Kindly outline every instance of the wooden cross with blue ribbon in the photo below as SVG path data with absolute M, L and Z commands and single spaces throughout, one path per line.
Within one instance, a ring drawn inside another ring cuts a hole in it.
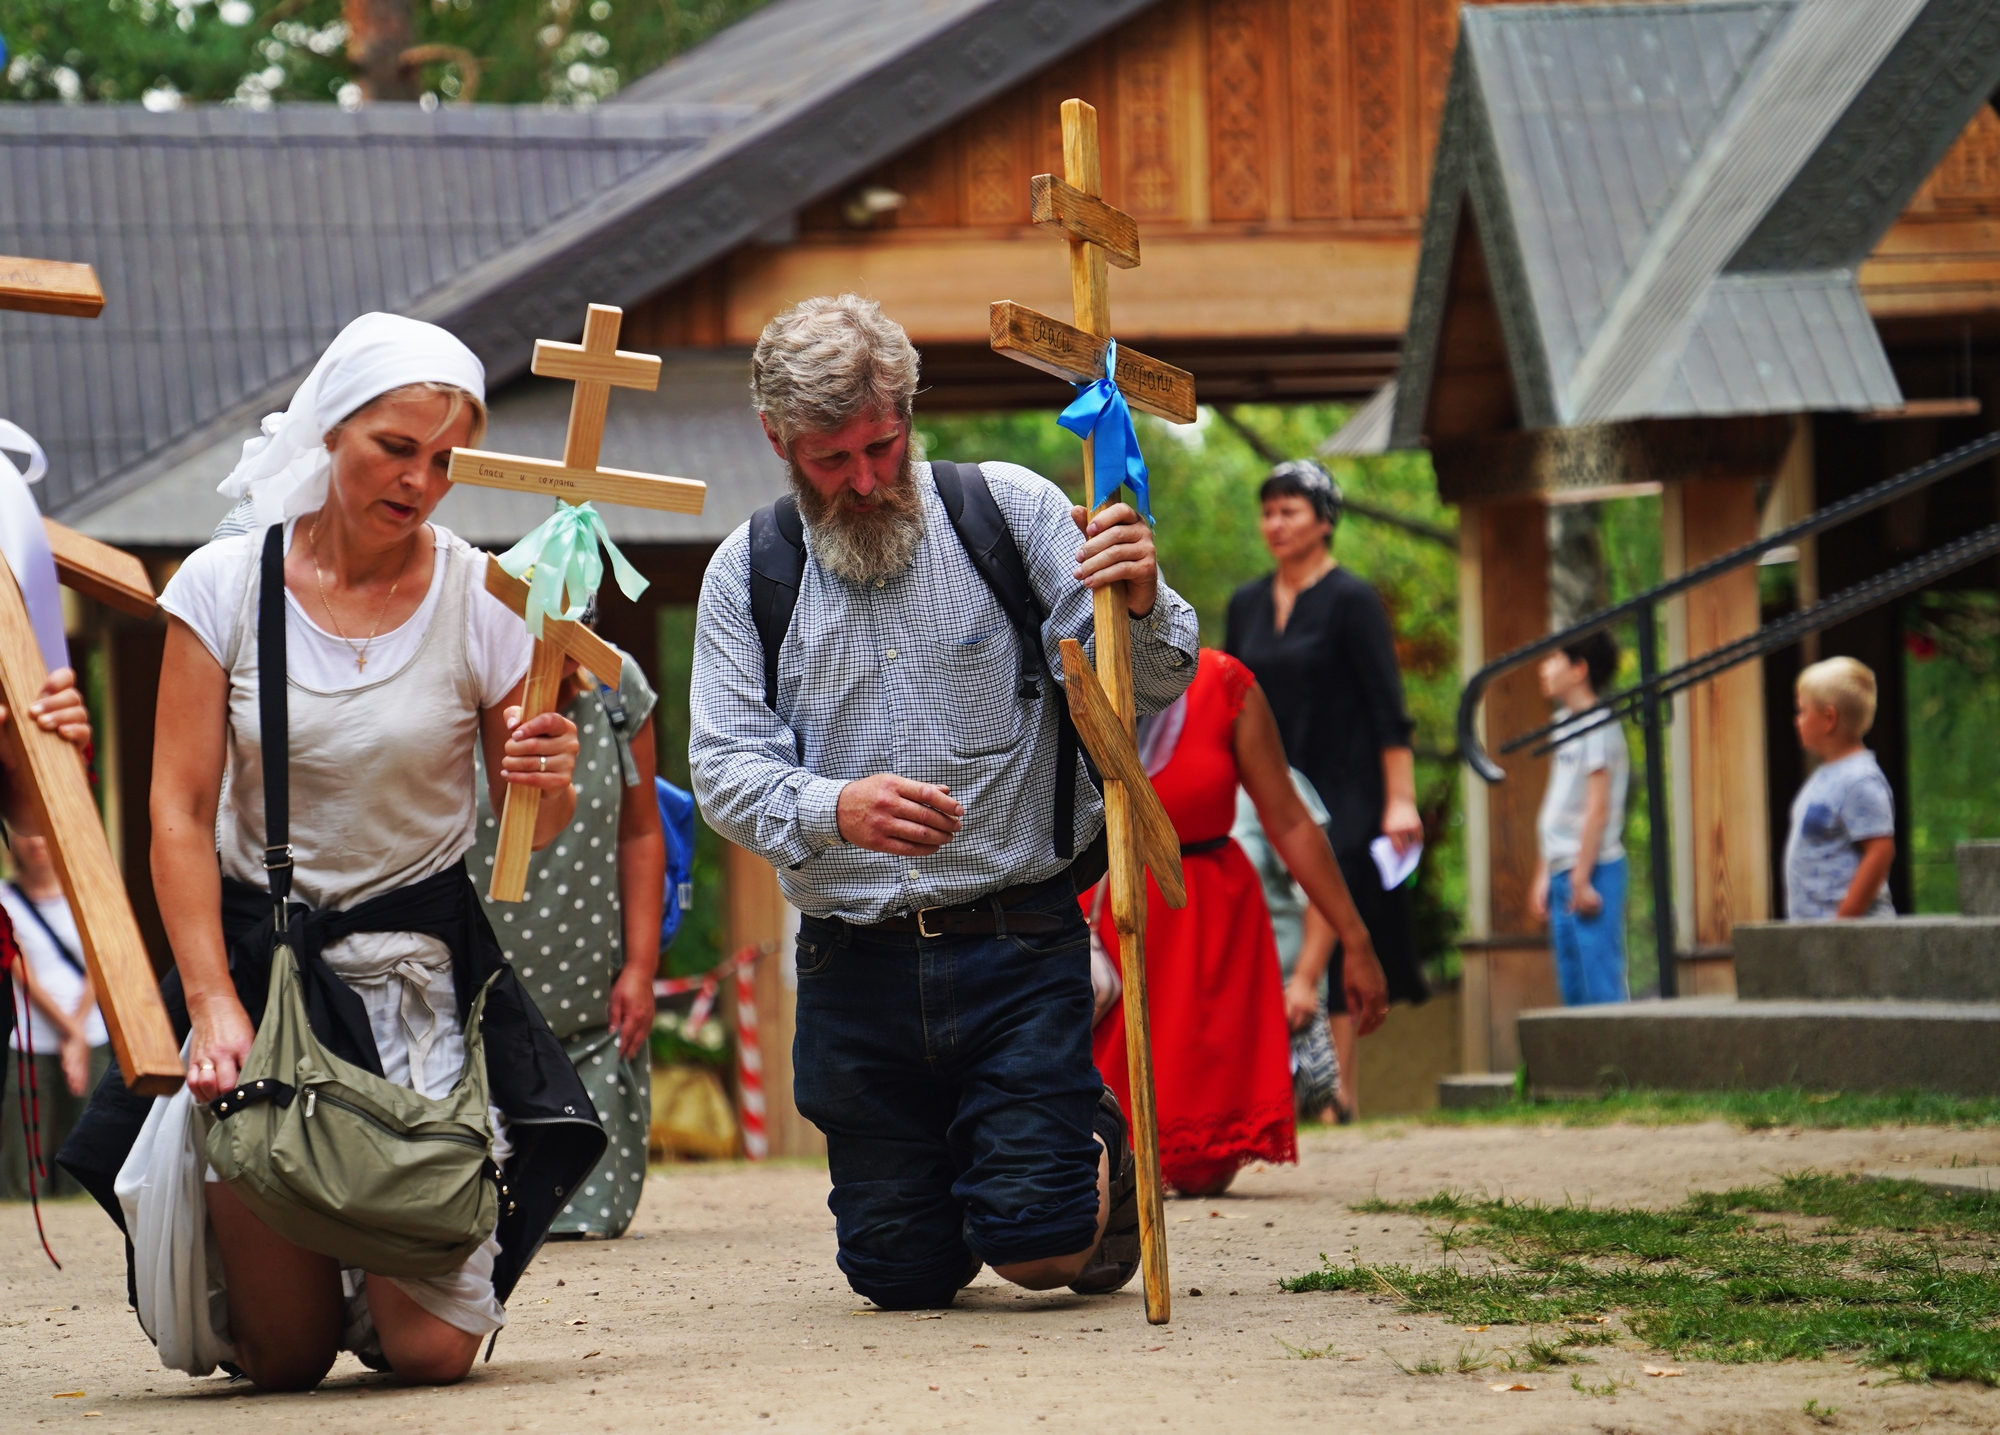
M 603 576 L 602 546 L 621 590 L 635 600 L 648 584 L 615 548 L 592 499 L 678 512 L 700 513 L 706 500 L 704 482 L 602 467 L 598 461 L 611 387 L 656 390 L 662 367 L 658 356 L 617 350 L 623 310 L 590 304 L 581 344 L 537 340 L 531 372 L 576 383 L 561 463 L 470 449 L 453 449 L 449 470 L 452 482 L 547 494 L 559 501 L 555 513 L 506 554 L 488 560 L 487 588 L 522 615 L 536 640 L 522 705 L 521 722 L 553 709 L 565 656 L 574 656 L 604 680 L 616 682 L 616 668 L 603 669 L 611 651 L 578 622 Z M 539 788 L 508 785 L 488 896 L 493 901 L 523 901 L 540 798 Z
M 1136 221 L 1101 199 L 1102 174 L 1096 110 L 1074 98 L 1061 106 L 1065 176 L 1040 175 L 1031 180 L 1032 219 L 1067 240 L 1075 324 L 1067 324 L 1007 300 L 991 305 L 991 348 L 1074 383 L 1078 394 L 1058 422 L 1082 437 L 1094 513 L 1117 500 L 1121 487 L 1131 488 L 1136 509 L 1151 522 L 1147 472 L 1132 426 L 1130 406 L 1180 424 L 1197 418 L 1192 375 L 1118 344 L 1110 336 L 1107 263 L 1135 269 L 1141 261 Z M 1144 947 L 1147 869 L 1171 907 L 1185 906 L 1178 837 L 1137 756 L 1126 588 L 1121 582 L 1094 591 L 1095 673 L 1074 639 L 1062 643 L 1067 698 L 1079 735 L 1103 775 L 1111 909 L 1120 944 L 1133 1142 L 1138 1169 L 1141 1252 L 1148 1321 L 1164 1325 L 1171 1311 L 1146 991 Z

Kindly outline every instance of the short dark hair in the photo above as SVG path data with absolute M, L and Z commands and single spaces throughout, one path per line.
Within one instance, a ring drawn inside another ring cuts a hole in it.
M 1304 497 L 1312 506 L 1317 517 L 1337 526 L 1344 508 L 1344 498 L 1338 485 L 1324 466 L 1311 459 L 1298 459 L 1279 463 L 1271 471 L 1259 488 L 1260 503 L 1282 496 Z
M 1619 659 L 1619 648 L 1608 631 L 1600 630 L 1562 646 L 1561 651 L 1571 663 L 1582 662 L 1587 665 L 1590 684 L 1594 693 L 1602 696 L 1604 689 L 1616 675 Z

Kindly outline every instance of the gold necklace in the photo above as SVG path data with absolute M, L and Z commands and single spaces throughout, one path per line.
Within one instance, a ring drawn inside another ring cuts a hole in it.
M 406 558 L 380 608 L 368 635 L 358 647 L 342 630 L 327 598 L 323 575 L 317 562 L 317 533 L 323 512 L 308 533 L 310 557 L 323 607 L 336 634 L 355 654 L 358 672 L 365 672 L 367 650 L 378 630 L 380 622 L 400 585 L 402 567 L 408 567 Z

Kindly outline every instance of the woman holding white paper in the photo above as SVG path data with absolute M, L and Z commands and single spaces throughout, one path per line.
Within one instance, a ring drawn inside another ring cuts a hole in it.
M 1422 845 L 1423 827 L 1415 804 L 1412 720 L 1406 711 L 1392 628 L 1380 597 L 1365 580 L 1338 565 L 1331 549 L 1343 499 L 1325 468 L 1310 460 L 1295 460 L 1276 466 L 1260 488 L 1261 530 L 1277 571 L 1239 587 L 1229 605 L 1224 649 L 1250 669 L 1267 695 L 1290 764 L 1306 774 L 1328 811 L 1327 835 L 1387 977 L 1391 1001 L 1423 1002 L 1428 995 L 1416 947 L 1411 891 L 1396 871 Z M 1341 983 L 1335 979 L 1328 994 L 1343 1073 L 1354 1071 L 1351 1025 L 1342 1018 Z

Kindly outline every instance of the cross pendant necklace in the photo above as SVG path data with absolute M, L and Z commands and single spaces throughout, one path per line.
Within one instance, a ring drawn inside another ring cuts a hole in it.
M 317 533 L 322 513 L 308 533 L 309 551 L 322 604 L 336 635 L 354 652 L 358 671 L 365 674 L 367 651 L 378 631 L 380 622 L 400 585 L 401 574 L 400 570 L 375 618 L 368 635 L 358 647 L 342 630 L 328 600 L 323 575 L 317 562 Z

